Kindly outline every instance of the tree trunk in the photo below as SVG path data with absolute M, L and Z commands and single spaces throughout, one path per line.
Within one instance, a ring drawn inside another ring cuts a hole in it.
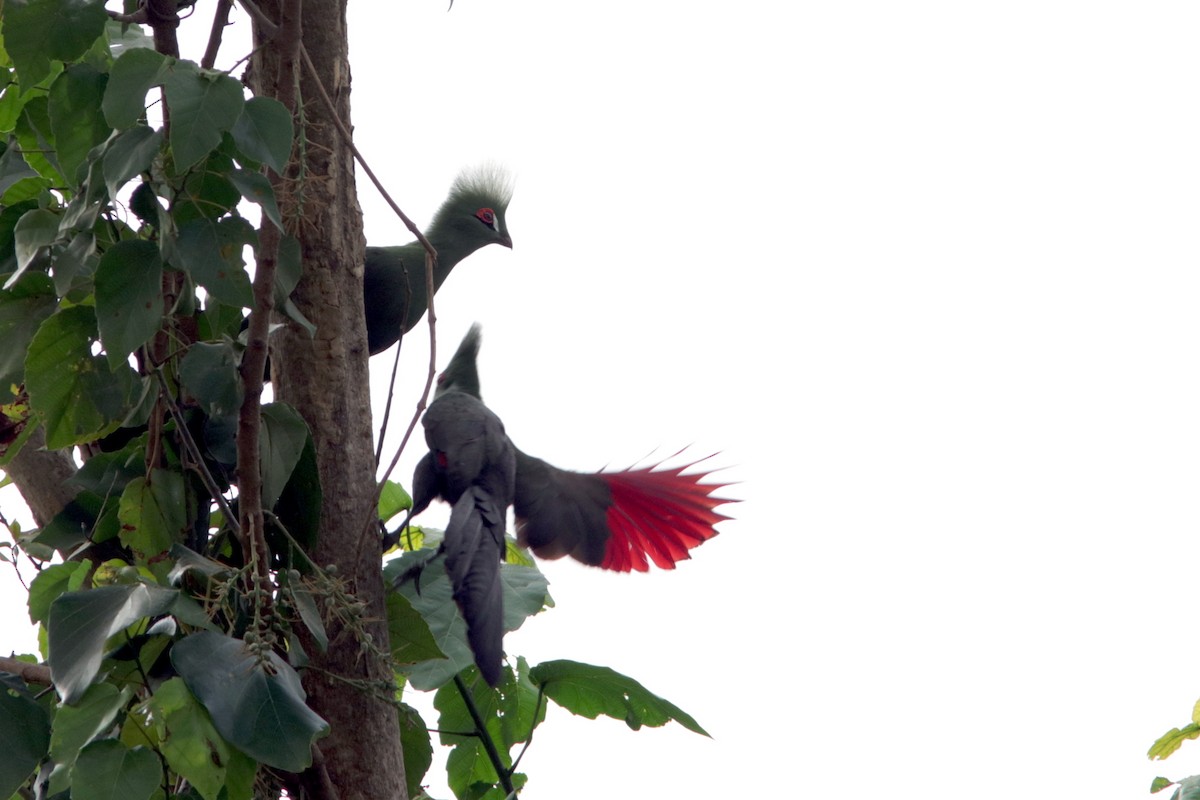
M 379 540 L 370 524 L 375 512 L 375 478 L 362 287 L 364 243 L 350 150 L 330 119 L 333 113 L 348 124 L 350 82 L 345 2 L 310 2 L 299 12 L 303 45 L 337 110 L 327 108 L 300 55 L 295 57 L 256 25 L 256 54 L 250 73 L 254 94 L 286 97 L 298 78 L 296 104 L 305 110 L 297 132 L 305 145 L 295 153 L 301 160 L 275 189 L 291 233 L 300 240 L 305 272 L 292 298 L 317 329 L 314 339 L 294 324 L 281 329 L 272 338 L 275 397 L 295 407 L 308 423 L 315 441 L 323 498 L 319 540 L 311 556 L 321 567 L 336 565 L 336 575 L 366 606 L 362 616 L 372 640 L 368 647 L 336 619 L 327 620 L 330 648 L 322 654 L 310 640 L 304 644 L 313 663 L 304 680 L 311 706 L 333 726 L 330 736 L 318 743 L 330 778 L 341 798 L 407 798 L 397 714 L 386 689 L 394 680 L 388 663 L 374 654 L 388 647 Z M 294 0 L 270 0 L 259 5 L 267 18 L 277 22 L 300 5 Z

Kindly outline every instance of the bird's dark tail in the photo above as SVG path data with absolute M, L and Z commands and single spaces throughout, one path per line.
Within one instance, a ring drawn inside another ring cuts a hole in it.
M 504 543 L 504 509 L 497 507 L 485 490 L 478 487 L 468 488 L 455 504 L 445 531 L 443 546 L 446 557 L 446 568 L 453 591 L 453 596 L 467 624 L 467 636 L 477 667 L 489 685 L 495 686 L 499 682 L 503 652 L 503 597 L 499 572 Z

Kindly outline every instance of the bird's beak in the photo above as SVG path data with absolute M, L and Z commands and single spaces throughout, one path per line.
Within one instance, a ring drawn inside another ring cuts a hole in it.
M 513 248 L 513 243 L 511 237 L 506 233 L 500 238 L 499 243 L 508 248 L 511 249 Z

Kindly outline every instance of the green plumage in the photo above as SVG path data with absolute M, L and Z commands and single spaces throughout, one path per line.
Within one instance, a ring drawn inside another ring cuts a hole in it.
M 507 227 L 506 214 L 512 193 L 511 178 L 498 168 L 485 168 L 465 172 L 456 179 L 447 198 L 436 213 L 425 235 L 439 254 L 433 277 L 435 293 L 458 263 L 478 249 L 493 243 L 513 247 Z M 369 352 L 373 355 L 388 348 L 421 319 L 428 307 L 424 248 L 416 241 L 402 246 L 366 248 L 364 283 L 364 302 L 368 335 Z

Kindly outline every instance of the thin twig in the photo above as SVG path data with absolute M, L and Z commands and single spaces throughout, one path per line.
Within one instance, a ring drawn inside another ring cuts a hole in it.
M 538 690 L 538 694 L 531 723 L 530 731 L 523 746 L 518 754 L 511 767 L 511 772 L 515 773 L 521 760 L 531 744 L 534 732 L 538 724 L 538 718 L 544 698 L 544 685 L 539 685 Z
M 200 64 L 203 69 L 213 69 L 220 46 L 222 42 L 223 30 L 229 23 L 229 16 L 232 5 L 232 0 L 218 0 L 214 14 L 208 42 Z
M 511 795 L 515 790 L 511 780 L 511 772 L 505 768 L 501 760 L 500 755 L 487 729 L 480 713 L 474 702 L 470 692 L 460 674 L 456 673 L 454 677 L 454 681 L 474 722 L 485 751 L 499 778 L 502 788 Z

